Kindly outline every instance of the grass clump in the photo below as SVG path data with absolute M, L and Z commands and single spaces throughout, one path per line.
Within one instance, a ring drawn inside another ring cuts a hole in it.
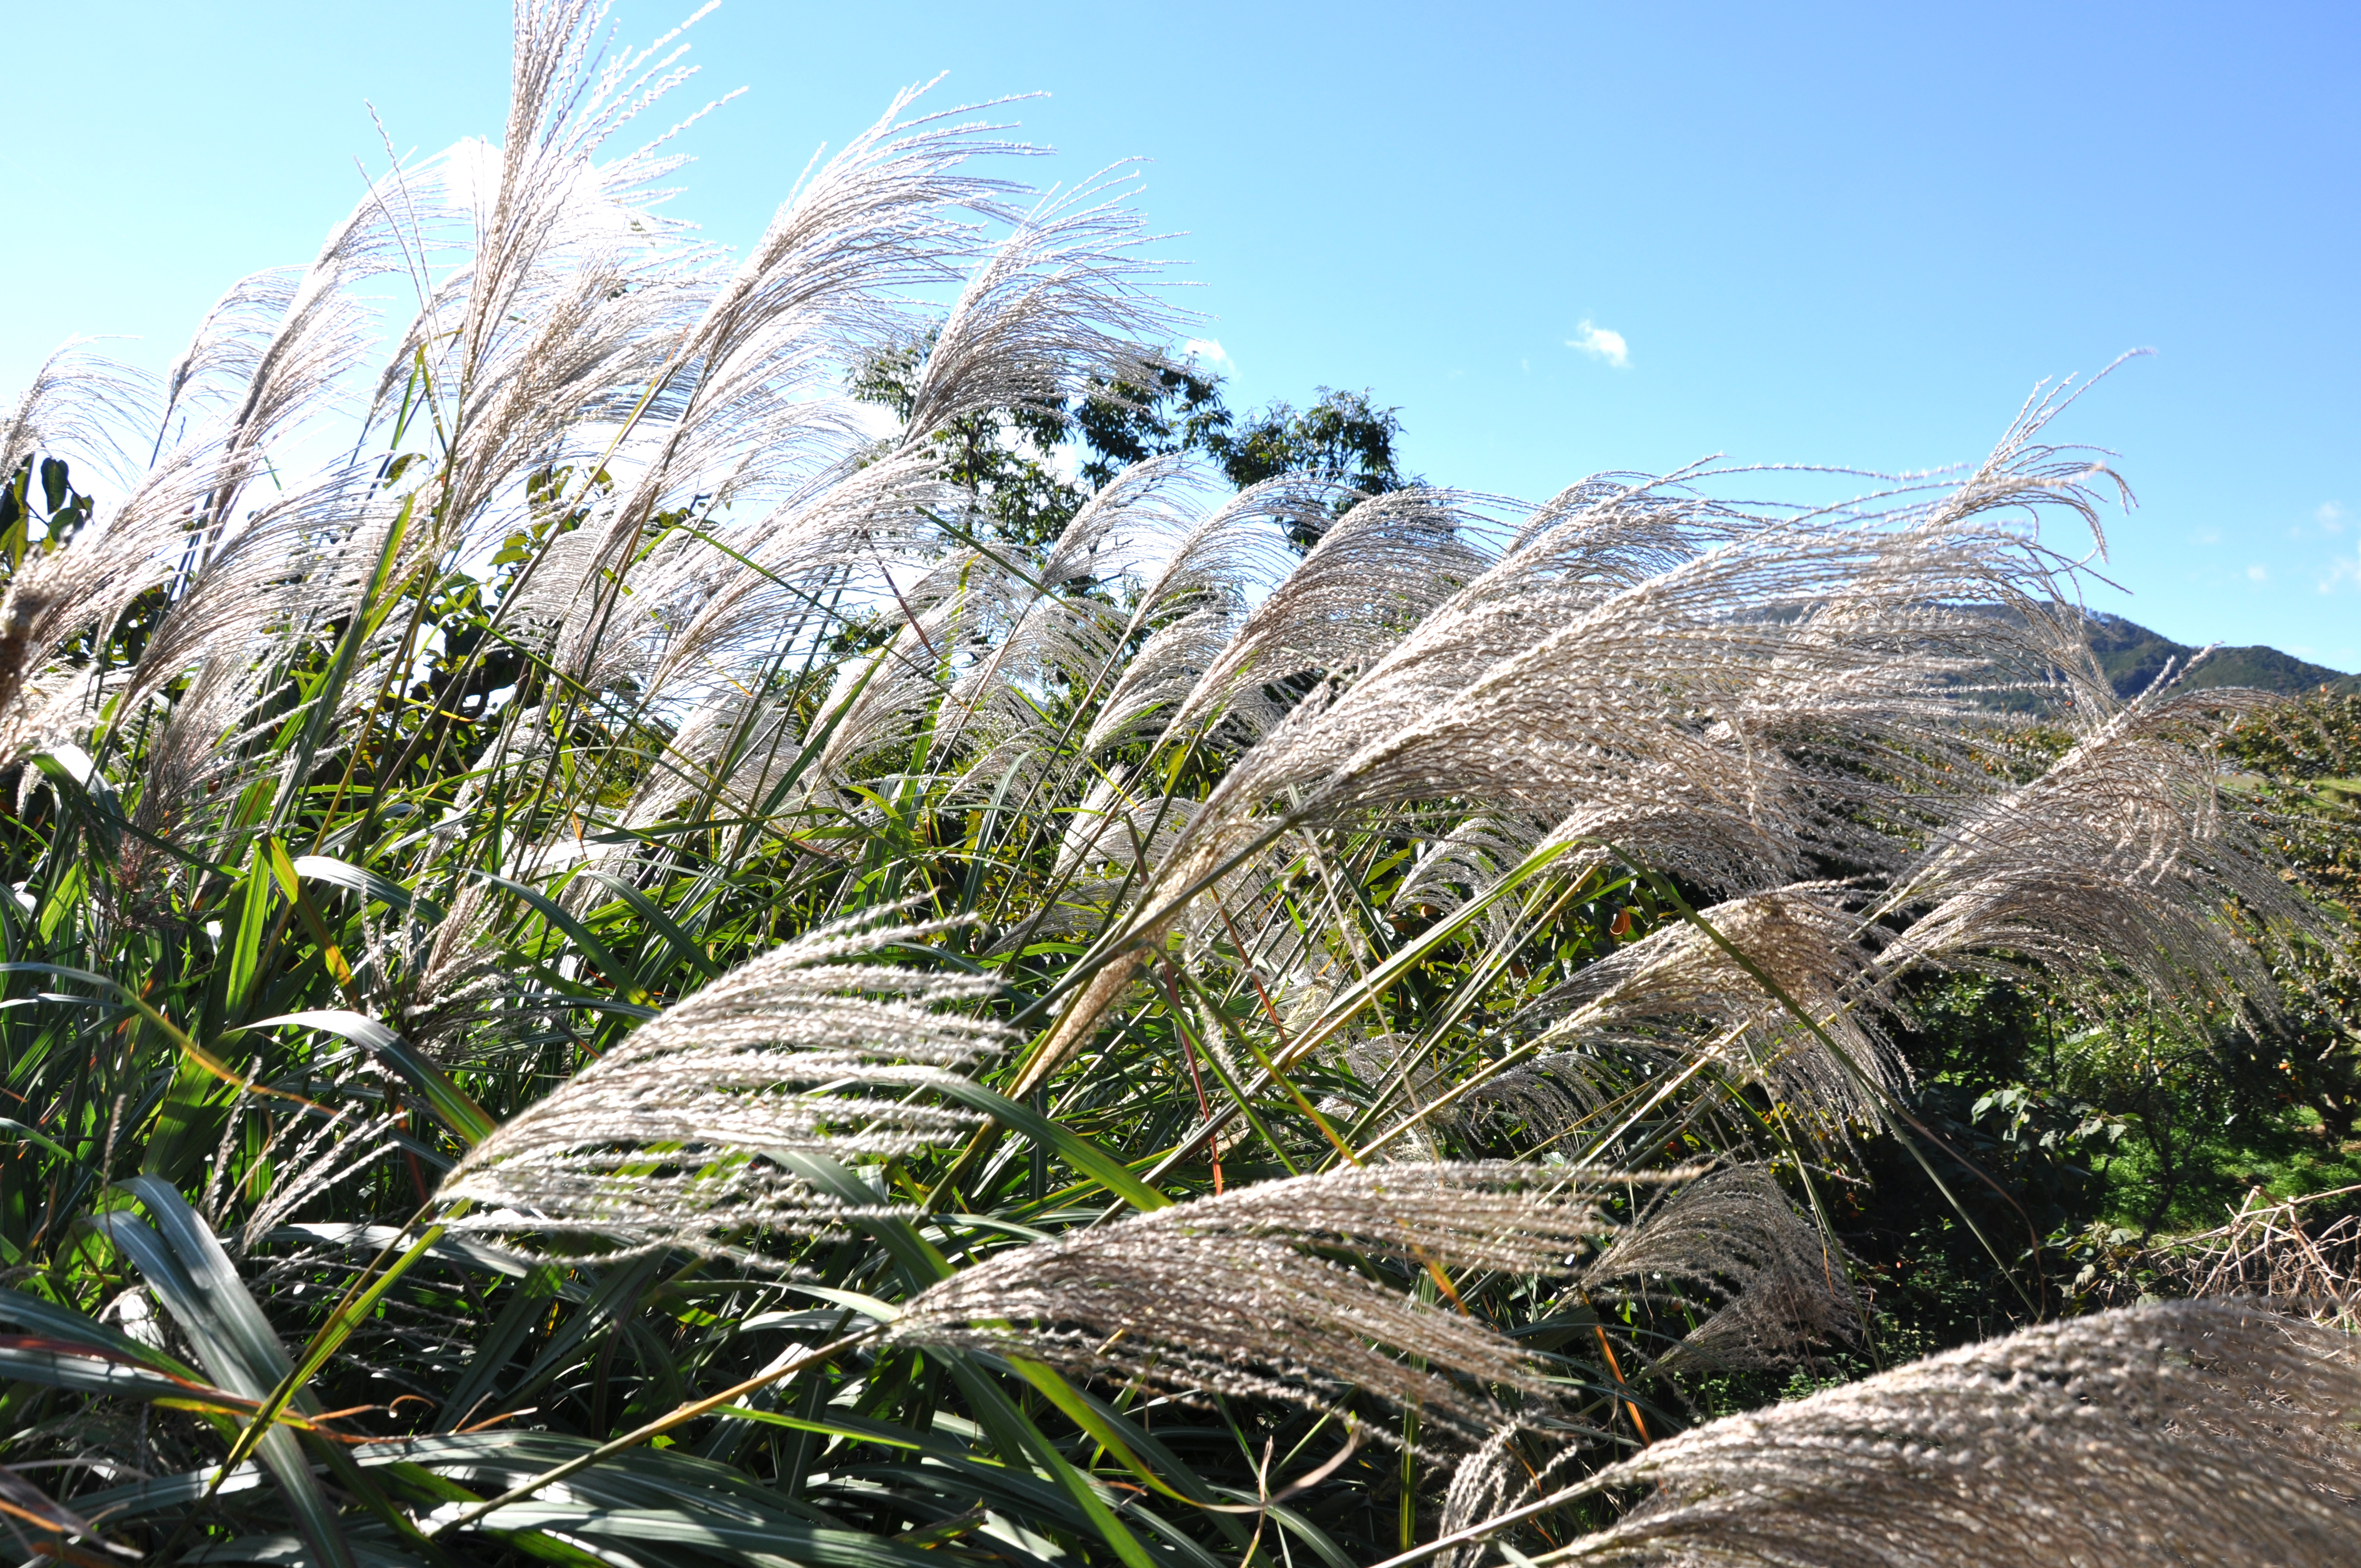
M 670 155 L 608 144 L 683 76 L 673 58 L 605 51 L 585 5 L 525 0 L 505 137 L 386 171 L 309 264 L 238 282 L 159 382 L 62 350 L 0 429 L 0 763 L 5 770 L 0 1282 L 7 1516 L 27 1552 L 71 1561 L 395 1563 L 1347 1563 L 1490 1550 L 1596 1556 L 1723 1525 L 1691 1504 L 1743 1443 L 1710 1417 L 2076 1304 L 2042 1238 L 2153 1199 L 2152 1232 L 2214 1195 L 2137 1168 L 2190 1165 L 2183 1111 L 2215 1056 L 2343 1027 L 2332 809 L 2230 788 L 2273 710 L 2250 693 L 2113 692 L 2084 642 L 2073 584 L 2114 476 L 2044 436 L 2063 399 L 2035 398 L 1981 465 L 1834 510 L 1727 501 L 1730 475 L 1598 476 L 1534 508 L 1402 480 L 1388 414 L 1347 397 L 1222 436 L 1119 180 L 1040 199 L 977 167 L 1011 148 L 987 116 L 904 99 L 802 182 L 743 257 L 706 249 L 655 204 Z M 2334 1382 L 2340 1352 L 2191 1312 L 2037 1331 L 1991 1365 L 2037 1369 L 2092 1336 L 2127 1423 L 2175 1404 L 2191 1355 L 2235 1398 L 2290 1369 Z M 1973 1356 L 1842 1386 L 1793 1406 L 1835 1433 L 1879 1398 L 1921 1420 L 1991 1370 Z M 1912 1246 L 1982 1292 L 1973 1324 L 1901 1313 Z M 2146 1111 L 2099 1042 L 2177 1041 Z M 2348 1103 L 2325 1046 L 2290 1091 L 2326 1124 Z M 2039 1083 L 2008 996 L 2077 1043 Z M 2316 1432 L 2273 1484 L 2344 1472 Z M 1097 456 L 1077 476 L 1042 465 L 1076 431 Z

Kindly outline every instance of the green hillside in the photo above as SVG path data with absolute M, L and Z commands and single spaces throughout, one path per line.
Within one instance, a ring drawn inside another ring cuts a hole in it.
M 2193 688 L 2241 686 L 2290 694 L 2305 693 L 2325 685 L 2337 693 L 2361 693 L 2361 676 L 2305 662 L 2268 646 L 2219 647 L 2188 675 L 2184 685 Z M 2116 615 L 2090 615 L 2090 645 L 2117 694 L 2128 697 L 2146 688 L 2164 669 L 2169 660 L 2182 666 L 2199 652 Z

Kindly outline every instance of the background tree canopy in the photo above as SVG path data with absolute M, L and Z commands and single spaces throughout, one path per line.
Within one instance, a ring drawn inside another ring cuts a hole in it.
M 1309 475 L 1342 487 L 1330 510 L 1337 517 L 1362 499 L 1419 483 L 1398 468 L 1395 447 L 1403 429 L 1396 410 L 1377 408 L 1369 393 L 1318 389 L 1313 404 L 1300 412 L 1282 400 L 1239 420 L 1222 400 L 1222 379 L 1188 360 L 1150 364 L 1128 378 L 1095 378 L 1075 398 L 1012 404 L 967 416 L 937 437 L 945 453 L 945 472 L 968 491 L 990 534 L 1011 543 L 1038 546 L 1057 536 L 1093 492 L 1129 467 L 1150 459 L 1202 452 L 1236 488 L 1288 475 Z M 871 356 L 851 377 L 852 395 L 908 420 L 917 376 L 939 328 Z M 1310 548 L 1320 526 L 1299 518 L 1290 521 L 1289 538 L 1299 551 Z M 1054 452 L 1069 444 L 1076 455 L 1061 471 Z

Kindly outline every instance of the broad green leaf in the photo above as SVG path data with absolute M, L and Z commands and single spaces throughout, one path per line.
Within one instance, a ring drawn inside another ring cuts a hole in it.
M 320 853 L 293 857 L 290 864 L 295 876 L 331 883 L 384 904 L 401 916 L 414 913 L 429 927 L 441 923 L 445 912 L 434 903 L 418 895 L 379 874 Z
M 315 1009 L 276 1016 L 236 1026 L 238 1030 L 259 1030 L 281 1026 L 314 1028 L 335 1034 L 370 1052 L 401 1075 L 423 1096 L 449 1131 L 472 1146 L 489 1136 L 498 1124 L 486 1111 L 456 1086 L 433 1062 L 379 1021 L 346 1009 Z

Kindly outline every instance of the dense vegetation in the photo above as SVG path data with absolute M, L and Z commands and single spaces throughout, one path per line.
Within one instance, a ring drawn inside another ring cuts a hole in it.
M 1 881 L 1 1508 L 24 1552 L 75 1563 L 1353 1564 L 1394 1558 L 1775 1561 L 1807 1529 L 1875 1561 L 1882 1518 L 1919 1519 L 1943 1551 L 2312 1549 L 2350 1491 L 2350 1351 L 2327 1329 L 2192 1304 L 2082 1317 L 2145 1296 L 2201 1293 L 2221 1205 L 2346 1185 L 2356 1127 L 2356 698 L 2115 687 L 2090 651 L 2073 576 L 2113 476 L 2042 437 L 2061 400 L 2036 399 L 1978 466 L 1833 510 L 1717 499 L 1764 475 L 1598 476 L 1534 508 L 1433 488 L 1398 471 L 1394 416 L 1360 393 L 1236 418 L 1186 357 L 1118 181 L 1039 202 L 970 170 L 1000 131 L 905 101 L 805 180 L 744 257 L 704 250 L 652 202 L 670 159 L 603 145 L 679 77 L 670 58 L 602 54 L 585 5 L 524 2 L 506 135 L 384 173 L 312 263 L 239 282 L 157 385 L 68 345 L 0 427 Z M 1908 1454 L 2039 1468 L 1948 1545 L 1945 1497 Z M 1987 1408 L 1995 1377 L 2089 1410 L 2071 1452 Z M 2325 1256 L 2279 1304 L 2338 1321 L 2342 1275 Z M 2234 1463 L 2252 1486 L 2178 1513 L 2172 1480 Z M 1795 1442 L 1905 1457 L 1781 1470 Z M 2269 1232 L 2335 1247 L 2334 1199 Z

